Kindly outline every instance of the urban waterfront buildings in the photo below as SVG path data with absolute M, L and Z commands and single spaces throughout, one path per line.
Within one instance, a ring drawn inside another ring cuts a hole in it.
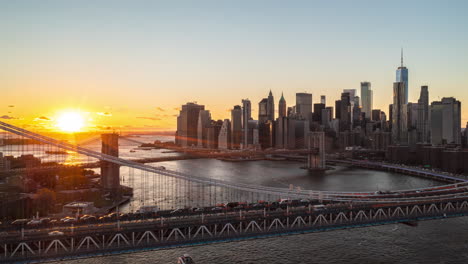
M 298 118 L 305 119 L 309 119 L 312 113 L 312 94 L 308 93 L 296 93 L 296 113 Z
M 207 138 L 208 128 L 210 127 L 211 123 L 211 115 L 209 110 L 200 110 L 199 112 L 197 130 L 197 135 L 198 139 L 197 143 L 197 147 L 207 147 Z
M 231 140 L 232 148 L 237 149 L 239 149 L 242 141 L 242 110 L 241 106 L 237 105 L 231 110 L 231 135 L 232 139 Z
M 398 68 L 396 72 L 396 82 L 402 82 L 405 84 L 404 91 L 404 99 L 403 103 L 406 104 L 408 103 L 408 93 L 409 89 L 408 84 L 408 69 L 404 66 L 403 61 L 403 48 L 401 51 L 401 64 Z
M 204 105 L 199 105 L 195 103 L 188 103 L 183 105 L 177 118 L 177 122 L 176 143 L 181 146 L 186 147 L 197 145 L 198 137 L 198 120 L 199 112 L 205 109 Z
M 430 131 L 429 127 L 430 123 L 429 114 L 429 97 L 428 86 L 421 86 L 420 96 L 418 102 L 418 113 L 417 126 L 418 138 L 418 142 L 427 143 L 429 143 L 430 139 Z
M 278 114 L 279 117 L 286 117 L 287 115 L 287 107 L 286 102 L 284 98 L 283 94 L 283 92 L 279 101 Z
M 349 131 L 351 128 L 351 97 L 349 92 L 343 92 L 341 95 L 341 99 L 339 103 L 340 112 L 339 117 L 336 118 L 340 120 L 340 124 L 339 127 L 340 131 Z
M 407 115 L 407 105 L 405 97 L 406 85 L 404 82 L 395 82 L 393 86 L 393 94 L 392 117 L 392 143 L 402 145 L 407 145 L 408 143 Z
M 231 122 L 229 119 L 225 119 L 222 124 L 221 128 L 219 132 L 218 141 L 218 148 L 221 149 L 226 150 L 231 148 Z
M 468 144 L 465 139 L 467 132 L 461 133 L 461 103 L 453 98 L 444 98 L 429 105 L 429 95 L 428 86 L 422 85 L 418 102 L 408 102 L 407 98 L 408 86 L 407 82 L 408 77 L 407 70 L 402 63 L 397 72 L 397 82 L 393 83 L 393 100 L 389 107 L 388 115 L 379 109 L 373 109 L 373 92 L 370 82 L 360 82 L 360 97 L 356 93 L 356 89 L 343 89 L 339 100 L 335 101 L 334 107 L 326 105 L 326 95 L 320 95 L 320 102 L 313 103 L 311 93 L 296 93 L 296 105 L 287 107 L 283 92 L 278 103 L 278 117 L 275 116 L 275 104 L 272 91 L 258 103 L 258 120 L 253 120 L 252 115 L 251 101 L 247 99 L 242 100 L 242 106 L 236 104 L 231 111 L 231 119 L 212 121 L 210 111 L 195 103 L 188 103 L 182 106 L 178 119 L 177 144 L 181 146 L 220 149 L 261 149 L 276 148 L 299 149 L 307 146 L 308 134 L 312 132 L 324 132 L 327 148 L 344 150 L 350 147 L 356 147 L 380 151 L 386 151 L 390 145 L 393 151 L 400 147 L 416 151 L 422 145 L 445 146 L 454 145 L 459 146 Z
M 249 141 L 249 120 L 251 120 L 251 104 L 250 100 L 246 99 L 242 100 L 242 122 L 243 136 L 242 145 L 243 143 L 243 148 L 246 148 L 251 141 L 251 137 Z
M 321 95 L 320 99 L 320 103 L 326 105 L 326 96 L 325 95 Z
M 431 144 L 436 145 L 452 144 L 461 145 L 461 102 L 452 97 L 448 98 L 444 98 L 440 101 L 435 101 L 431 103 Z
M 268 109 L 267 111 L 268 105 L 268 100 L 266 97 L 259 102 L 258 113 L 258 121 L 261 123 L 266 122 L 268 119 Z
M 274 98 L 272 93 L 271 91 L 271 89 L 267 98 L 267 120 L 272 122 L 273 121 L 275 120 L 275 113 Z
M 362 107 L 361 112 L 364 113 L 366 118 L 371 119 L 371 112 L 373 108 L 373 92 L 371 89 L 371 83 L 369 82 L 361 82 L 361 98 L 360 96 L 361 101 L 361 105 Z

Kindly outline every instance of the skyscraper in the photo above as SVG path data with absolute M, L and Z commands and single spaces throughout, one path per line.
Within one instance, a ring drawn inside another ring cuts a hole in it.
M 341 100 L 336 100 L 335 103 L 335 118 L 337 119 L 341 119 Z
M 418 133 L 417 129 L 418 121 L 418 117 L 419 113 L 418 112 L 419 105 L 416 103 L 408 103 L 407 106 L 407 119 L 408 139 L 408 143 L 410 147 L 414 147 L 418 141 Z
M 204 110 L 204 106 L 189 102 L 185 105 L 183 105 L 177 118 L 177 122 L 176 143 L 181 146 L 184 147 L 195 145 L 197 144 L 198 136 L 198 121 L 199 111 Z
M 428 86 L 421 86 L 420 99 L 419 97 L 418 104 L 418 117 L 417 124 L 418 142 L 426 143 L 430 142 L 430 131 L 429 127 L 430 123 L 429 116 L 429 99 Z
M 249 140 L 249 120 L 251 120 L 251 104 L 250 100 L 246 99 L 243 99 L 242 102 L 243 107 L 242 108 L 242 120 L 243 128 L 242 126 L 243 132 L 243 138 L 242 140 L 243 144 L 243 148 L 247 148 Z
M 353 114 L 354 110 L 353 112 L 356 102 L 356 89 L 343 89 L 343 93 L 348 93 L 349 97 L 350 105 L 350 125 L 352 124 L 354 119 Z M 359 106 L 359 100 L 358 98 L 357 103 Z
M 296 113 L 299 118 L 304 119 L 308 119 L 310 116 L 312 112 L 312 94 L 308 93 L 296 93 Z
M 403 64 L 403 48 L 401 51 L 401 64 L 398 68 L 396 72 L 396 82 L 403 82 L 405 83 L 404 92 L 404 102 L 402 103 L 407 104 L 408 102 L 408 93 L 409 89 L 408 84 L 408 70 Z
M 451 96 L 450 98 L 444 98 L 440 101 L 432 102 L 431 107 L 431 143 L 435 145 L 454 144 L 461 145 L 461 103 Z
M 223 123 L 219 132 L 218 141 L 218 149 L 230 149 L 231 147 L 231 123 L 229 119 L 225 119 L 223 122 Z
M 197 144 L 198 147 L 207 147 L 207 129 L 210 127 L 211 123 L 211 115 L 209 110 L 200 110 L 199 112 L 197 129 L 197 133 L 198 137 Z
M 214 119 L 211 123 L 210 127 L 208 128 L 207 135 L 207 148 L 213 149 L 217 149 L 218 147 L 219 140 L 219 136 L 223 123 L 223 121 L 222 120 L 214 121 Z
M 341 100 L 339 105 L 340 107 L 340 122 L 339 127 L 340 131 L 349 131 L 351 127 L 351 105 L 350 94 L 344 91 L 341 95 Z
M 267 98 L 263 98 L 259 103 L 258 114 L 258 119 L 259 123 L 263 123 L 267 121 L 268 119 L 268 100 Z
M 467 121 L 466 126 L 464 133 L 465 143 L 464 148 L 468 148 L 468 123 Z
M 267 120 L 272 121 L 276 120 L 275 119 L 275 111 L 274 102 L 274 98 L 272 94 L 271 89 L 267 98 Z
M 240 148 L 241 141 L 242 137 L 242 110 L 240 106 L 236 104 L 231 112 L 231 138 L 232 136 L 231 143 L 231 147 L 236 149 Z
M 381 110 L 379 109 L 374 109 L 372 110 L 371 119 L 373 121 L 381 121 Z
M 362 109 L 361 107 L 361 112 L 365 113 L 366 118 L 371 119 L 371 112 L 373 109 L 373 92 L 371 89 L 371 83 L 369 82 L 361 82 L 361 103 Z
M 283 96 L 283 92 L 279 101 L 279 110 L 278 108 L 279 117 L 286 117 L 287 115 L 287 109 L 286 102 Z
M 405 96 L 405 82 L 395 82 L 393 86 L 393 94 L 392 117 L 392 140 L 393 144 L 406 145 L 408 144 L 407 115 L 407 106 Z
M 313 121 L 321 123 L 322 119 L 322 110 L 325 109 L 325 104 L 319 103 L 321 104 L 314 104 Z
M 320 103 L 326 105 L 326 96 L 325 95 L 321 95 L 321 98 Z

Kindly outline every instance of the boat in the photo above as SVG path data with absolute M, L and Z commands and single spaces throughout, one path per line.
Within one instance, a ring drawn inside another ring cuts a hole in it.
M 176 263 L 181 264 L 195 264 L 195 263 L 191 257 L 187 254 L 184 254 L 184 255 L 178 258 L 178 262 Z

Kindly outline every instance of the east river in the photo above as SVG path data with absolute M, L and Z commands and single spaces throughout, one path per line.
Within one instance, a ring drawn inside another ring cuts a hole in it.
M 159 263 L 164 264 L 177 263 L 177 257 L 185 253 L 191 254 L 197 264 L 216 263 L 259 263 L 263 264 L 310 263 L 468 263 L 468 217 L 441 220 L 421 221 L 416 228 L 399 224 L 287 236 L 216 244 L 141 252 L 126 254 L 64 261 L 71 264 L 86 263 L 92 264 L 113 263 L 125 263 L 140 264 Z M 194 175 L 245 183 L 287 188 L 292 184 L 305 189 L 347 191 L 357 191 L 398 190 L 438 185 L 444 184 L 432 180 L 385 172 L 349 168 L 338 166 L 319 177 L 310 175 L 306 170 L 300 169 L 301 164 L 296 162 L 276 161 L 228 162 L 211 159 L 200 159 L 163 162 L 152 165 L 163 166 L 167 169 L 176 170 Z M 162 150 L 137 150 L 130 152 L 135 146 L 121 144 L 120 155 L 124 158 L 158 156 L 163 154 Z M 138 193 L 139 179 L 135 177 L 135 189 Z M 175 153 L 166 153 L 163 155 L 178 155 Z

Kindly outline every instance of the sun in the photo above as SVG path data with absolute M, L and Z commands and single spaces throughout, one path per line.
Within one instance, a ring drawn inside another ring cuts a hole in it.
M 85 122 L 83 117 L 79 112 L 75 111 L 68 111 L 60 114 L 57 119 L 57 123 L 56 124 L 59 129 L 65 132 L 80 132 L 83 127 Z

